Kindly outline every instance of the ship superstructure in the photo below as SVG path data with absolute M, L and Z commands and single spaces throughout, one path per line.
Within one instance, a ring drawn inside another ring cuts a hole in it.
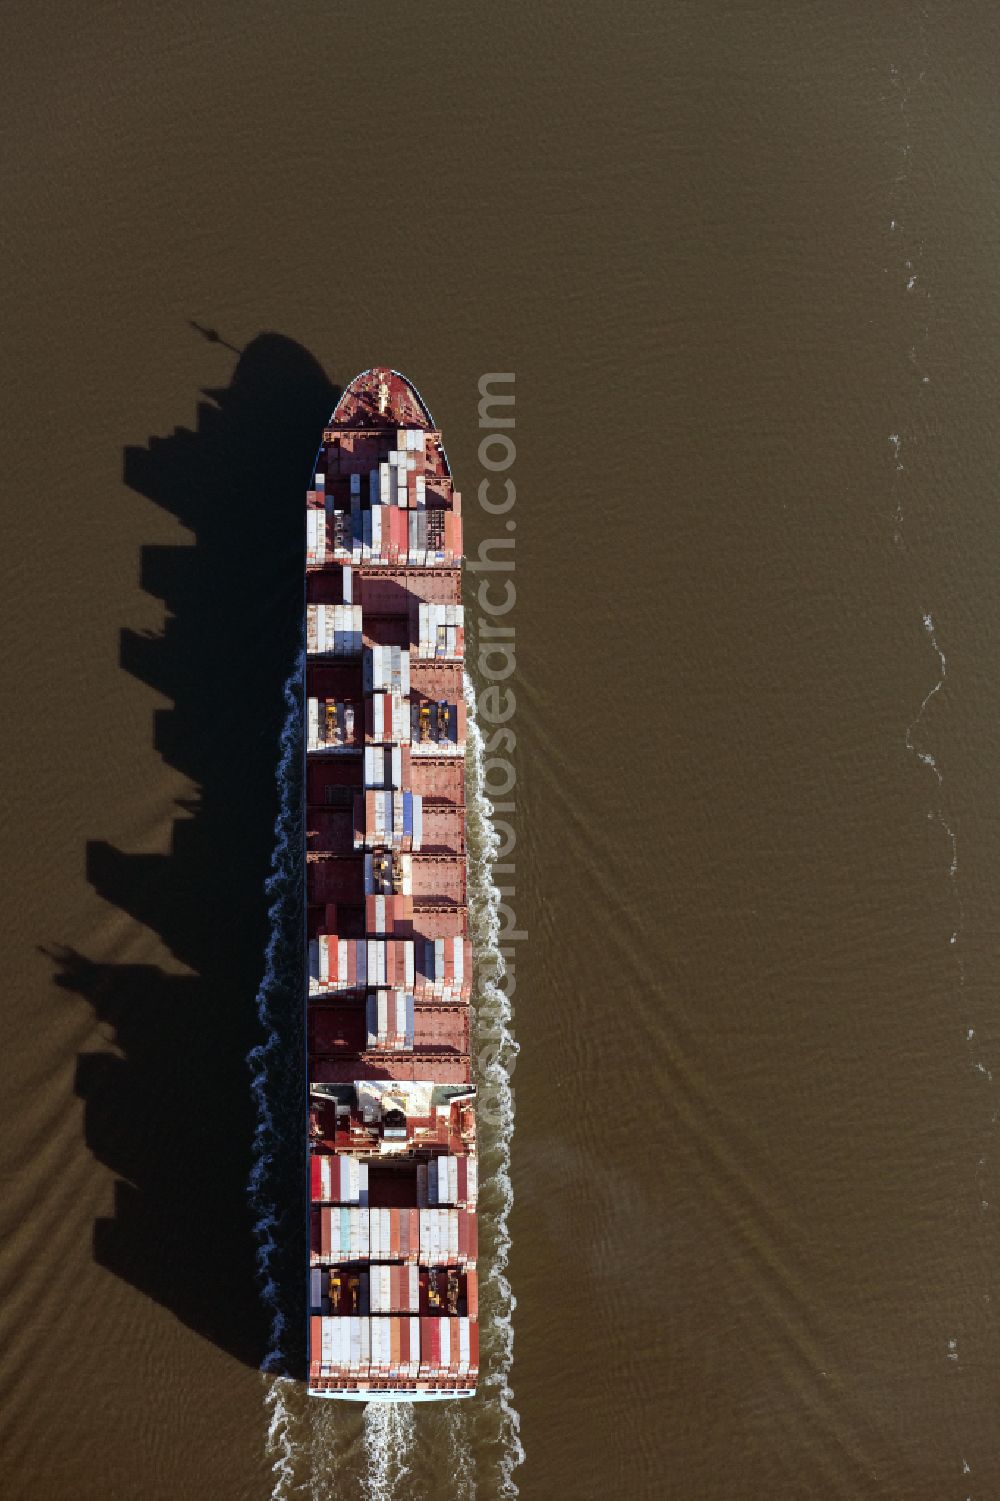
M 464 636 L 461 507 L 439 433 L 415 387 L 398 373 L 383 367 L 367 370 L 347 386 L 324 433 L 307 505 L 306 612 L 306 882 L 310 1241 L 309 1393 L 364 1401 L 469 1397 L 475 1390 L 479 1357 L 477 1230 L 478 1163 L 469 1037 L 472 966 L 466 891 Z

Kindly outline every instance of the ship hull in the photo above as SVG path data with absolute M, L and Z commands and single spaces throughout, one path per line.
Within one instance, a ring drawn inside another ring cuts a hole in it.
M 464 763 L 466 728 L 461 508 L 439 432 L 415 386 L 393 370 L 377 366 L 350 382 L 326 427 L 307 498 L 304 831 L 308 1231 L 308 1392 L 327 1400 L 397 1402 L 454 1400 L 474 1396 L 479 1370 L 478 1270 L 478 1159 L 470 1042 L 472 951 L 468 927 Z

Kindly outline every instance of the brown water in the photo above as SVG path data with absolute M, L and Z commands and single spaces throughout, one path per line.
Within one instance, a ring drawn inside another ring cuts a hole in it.
M 3 1495 L 20 1498 L 497 1498 L 955 1498 L 1000 1496 L 997 1084 L 1000 529 L 997 524 L 999 18 L 991 5 L 639 3 L 626 7 L 17 4 L 6 10 L 2 468 L 4 1035 L 2 1409 Z M 255 1101 L 245 1055 L 264 1038 L 254 1004 L 273 934 L 265 885 L 274 838 L 283 681 L 294 666 L 302 487 L 333 391 L 375 360 L 409 373 L 435 412 L 467 503 L 470 551 L 499 526 L 478 508 L 478 377 L 516 371 L 516 863 L 515 1130 L 493 1110 L 486 1250 L 499 1271 L 508 1227 L 514 1312 L 501 1279 L 488 1284 L 487 1378 L 473 1406 L 378 1417 L 301 1396 L 299 1189 L 289 1154 L 298 1019 L 282 952 L 262 999 L 275 1031 Z M 272 1290 L 262 1298 L 255 1257 L 272 1242 Z

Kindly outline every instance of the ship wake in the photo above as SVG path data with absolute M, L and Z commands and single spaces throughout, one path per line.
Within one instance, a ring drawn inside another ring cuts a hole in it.
M 507 1273 L 511 1244 L 509 1221 L 514 1199 L 510 1168 L 515 1118 L 511 1077 L 519 1049 L 513 1031 L 513 1007 L 502 983 L 506 970 L 500 937 L 500 893 L 493 878 L 499 843 L 492 819 L 493 807 L 485 791 L 485 758 L 483 738 L 475 719 L 476 696 L 471 678 L 465 674 L 464 688 L 468 714 L 467 790 L 469 913 L 476 972 L 475 1010 L 477 1113 L 480 1160 L 480 1224 L 485 1275 L 481 1283 L 482 1366 L 479 1389 L 485 1399 L 478 1429 L 488 1420 L 492 1433 L 477 1432 L 477 1446 L 495 1448 L 499 1455 L 499 1472 L 491 1492 L 505 1498 L 519 1495 L 514 1473 L 525 1457 L 511 1382 L 516 1301 Z M 460 1445 L 461 1436 L 456 1427 L 453 1440 Z M 461 1414 L 454 1413 L 454 1424 L 461 1423 Z
M 284 686 L 285 713 L 276 775 L 279 802 L 269 876 L 265 882 L 269 929 L 263 975 L 255 1001 L 263 1039 L 247 1056 L 256 1116 L 248 1197 L 254 1217 L 259 1292 L 269 1320 L 269 1342 L 261 1366 L 266 1382 L 265 1402 L 268 1420 L 266 1448 L 272 1464 L 275 1501 L 282 1501 L 292 1493 L 294 1466 L 294 1383 L 284 1374 L 287 1363 L 285 1344 L 288 1324 L 280 1265 L 286 1243 L 290 1207 L 281 1192 L 282 1165 L 296 1149 L 296 1132 L 300 1131 L 301 1065 L 301 860 L 302 838 L 301 800 L 302 722 L 301 687 L 305 653 L 301 652 Z

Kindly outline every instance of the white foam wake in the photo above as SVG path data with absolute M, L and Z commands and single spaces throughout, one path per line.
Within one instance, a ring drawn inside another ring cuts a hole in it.
M 302 831 L 301 806 L 302 715 L 301 688 L 305 655 L 301 651 L 284 688 L 285 712 L 276 777 L 279 796 L 270 871 L 265 883 L 269 929 L 263 976 L 256 997 L 256 1010 L 265 1038 L 248 1055 L 256 1117 L 248 1195 L 253 1210 L 259 1291 L 270 1321 L 269 1346 L 261 1365 L 267 1381 L 265 1403 L 269 1411 L 266 1447 L 275 1477 L 273 1501 L 288 1497 L 293 1480 L 294 1449 L 288 1400 L 293 1383 L 280 1374 L 285 1366 L 284 1340 L 286 1325 L 275 1263 L 281 1244 L 281 1228 L 284 1217 L 272 1178 L 283 1133 L 275 1112 L 275 1090 L 286 1104 L 298 1099 L 298 1089 L 288 1088 L 287 1029 L 279 1030 L 278 1017 L 292 1015 L 287 1003 L 299 1001 L 297 976 L 300 964 L 301 862 Z
M 370 1403 L 364 1409 L 363 1440 L 367 1468 L 364 1480 L 366 1501 L 395 1501 L 405 1493 L 402 1487 L 411 1473 L 410 1461 L 415 1443 L 414 1410 L 412 1404 Z
M 520 1494 L 513 1474 L 525 1457 L 511 1382 L 514 1344 L 513 1314 L 517 1304 L 507 1273 L 511 1243 L 509 1219 L 514 1197 L 509 1163 L 515 1120 L 511 1077 L 519 1049 L 513 1031 L 513 1005 L 500 982 L 507 971 L 500 940 L 500 893 L 493 878 L 500 843 L 492 821 L 493 807 L 485 791 L 485 755 L 482 735 L 475 720 L 476 694 L 470 677 L 466 673 L 463 686 L 468 713 L 467 811 L 470 931 L 474 942 L 477 979 L 475 1025 L 478 1050 L 478 1130 L 482 1183 L 480 1223 L 491 1241 L 486 1248 L 487 1275 L 480 1292 L 481 1362 L 480 1388 L 499 1418 L 499 1495 L 510 1498 Z

